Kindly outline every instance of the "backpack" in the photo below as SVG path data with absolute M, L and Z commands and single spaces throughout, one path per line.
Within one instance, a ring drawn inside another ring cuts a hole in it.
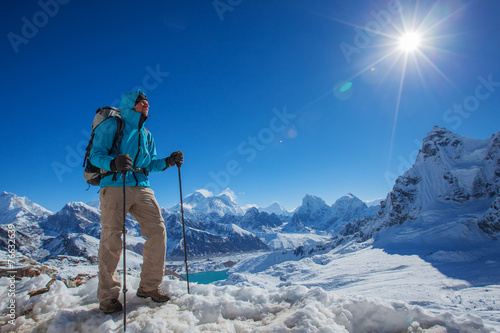
M 91 164 L 90 159 L 90 153 L 92 149 L 95 132 L 96 128 L 107 119 L 114 118 L 117 123 L 117 130 L 114 137 L 112 146 L 109 149 L 109 153 L 116 144 L 118 152 L 120 149 L 121 143 L 123 136 L 124 122 L 121 116 L 121 110 L 113 107 L 105 106 L 107 107 L 102 107 L 97 110 L 92 125 L 92 131 L 88 146 L 87 146 L 83 164 L 84 170 L 84 178 L 89 185 L 95 186 L 99 186 L 100 180 L 104 177 L 114 173 L 114 172 L 101 169 Z

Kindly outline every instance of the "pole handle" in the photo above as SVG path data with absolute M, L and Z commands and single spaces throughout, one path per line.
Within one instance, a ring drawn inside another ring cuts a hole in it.
M 181 166 L 181 164 L 180 163 L 176 163 L 177 167 L 180 168 Z M 177 151 L 177 153 L 182 153 L 182 151 Z

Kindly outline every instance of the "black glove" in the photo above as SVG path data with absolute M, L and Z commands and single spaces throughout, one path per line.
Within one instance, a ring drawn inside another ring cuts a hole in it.
M 111 162 L 110 166 L 112 171 L 116 172 L 120 172 L 129 170 L 132 168 L 133 162 L 132 164 L 132 159 L 127 155 L 117 155 Z
M 175 151 L 177 152 L 173 152 L 167 159 L 166 157 L 166 165 L 167 167 L 171 167 L 175 165 L 179 166 L 183 164 L 184 163 L 184 159 L 183 152 L 181 151 Z

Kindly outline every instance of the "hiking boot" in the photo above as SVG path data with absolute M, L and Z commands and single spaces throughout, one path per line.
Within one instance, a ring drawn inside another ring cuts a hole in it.
M 162 303 L 163 302 L 167 302 L 170 298 L 167 294 L 158 288 L 154 290 L 150 291 L 146 291 L 141 288 L 143 287 L 139 287 L 136 294 L 139 297 L 144 298 L 151 297 L 152 300 L 156 302 Z
M 122 305 L 119 301 L 118 299 L 110 299 L 112 300 L 107 300 L 100 303 L 99 309 L 105 313 L 105 314 L 109 314 L 119 312 L 123 310 L 123 306 Z

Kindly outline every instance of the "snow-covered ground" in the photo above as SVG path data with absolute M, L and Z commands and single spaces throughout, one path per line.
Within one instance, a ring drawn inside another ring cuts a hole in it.
M 228 280 L 209 285 L 191 284 L 191 294 L 186 294 L 186 282 L 165 278 L 162 287 L 172 295 L 172 300 L 164 305 L 134 296 L 140 280 L 135 276 L 129 276 L 127 282 L 127 332 L 398 332 L 500 332 L 500 263 L 492 258 L 482 261 L 466 253 L 438 252 L 425 259 L 415 255 L 389 254 L 368 244 L 346 246 L 299 260 L 293 260 L 293 254 L 280 252 L 254 254 L 253 258 L 244 258 L 232 268 L 232 274 Z M 121 332 L 123 327 L 123 314 L 105 315 L 99 311 L 96 294 L 97 279 L 92 279 L 85 285 L 75 288 L 67 288 L 62 282 L 56 281 L 47 293 L 29 298 L 27 292 L 44 287 L 50 279 L 46 274 L 35 278 L 25 278 L 15 283 L 15 326 L 6 324 L 10 318 L 8 313 L 10 282 L 8 278 L 0 278 L 1 332 Z M 476 280 L 468 279 L 466 272 L 473 277 L 479 264 L 488 265 L 490 275 Z M 214 263 L 213 258 L 206 263 Z M 460 275 L 467 279 L 456 278 Z
M 253 258 L 239 263 L 231 270 L 232 274 L 227 282 L 237 286 L 249 286 L 256 285 L 266 289 L 272 289 L 277 286 L 300 285 L 310 288 L 319 287 L 338 296 L 351 297 L 359 296 L 401 301 L 413 305 L 419 305 L 435 314 L 448 313 L 458 317 L 470 314 L 482 318 L 484 322 L 500 331 L 500 261 L 485 255 L 480 259 L 481 253 L 453 252 L 437 252 L 424 259 L 416 255 L 387 254 L 383 249 L 375 248 L 369 243 L 353 244 L 310 257 L 299 260 L 291 253 L 272 253 Z

